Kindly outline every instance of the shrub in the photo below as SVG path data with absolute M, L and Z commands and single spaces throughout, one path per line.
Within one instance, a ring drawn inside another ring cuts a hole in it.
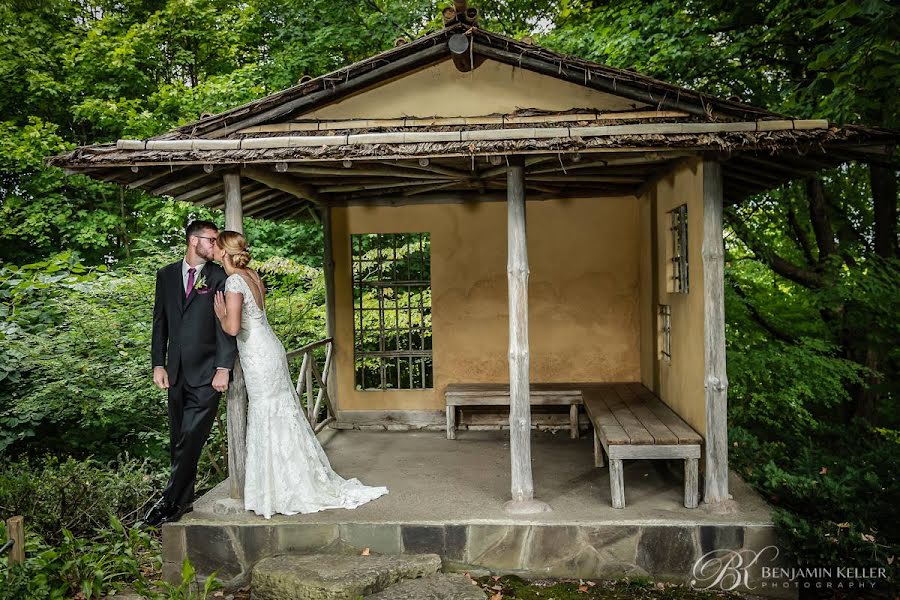
M 75 536 L 90 535 L 108 525 L 110 514 L 130 525 L 138 519 L 145 504 L 158 493 L 165 482 L 165 474 L 154 470 L 148 462 L 126 457 L 105 464 L 94 460 L 79 461 L 69 457 L 63 461 L 51 456 L 40 460 L 20 460 L 0 465 L 0 513 L 23 515 L 31 531 L 47 542 L 62 543 L 65 529 Z

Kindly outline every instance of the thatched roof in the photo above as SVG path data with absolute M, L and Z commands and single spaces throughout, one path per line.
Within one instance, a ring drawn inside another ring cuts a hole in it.
M 247 214 L 277 218 L 294 215 L 315 204 L 365 203 L 391 196 L 391 203 L 440 201 L 474 191 L 480 199 L 502 198 L 504 168 L 501 157 L 512 154 L 532 155 L 526 173 L 530 198 L 635 193 L 682 156 L 713 153 L 724 162 L 726 200 L 732 202 L 805 174 L 847 161 L 882 156 L 899 137 L 893 132 L 790 118 L 738 102 L 716 98 L 627 71 L 560 54 L 490 32 L 457 24 L 318 78 L 146 140 L 121 140 L 116 144 L 84 146 L 47 162 L 94 177 L 211 206 L 223 204 L 221 170 L 242 168 Z M 299 116 L 422 67 L 456 57 L 449 47 L 463 35 L 471 45 L 469 61 L 490 59 L 635 101 L 635 111 L 601 113 L 588 109 L 557 112 L 523 109 L 512 114 L 461 118 L 427 117 L 328 121 L 297 120 Z

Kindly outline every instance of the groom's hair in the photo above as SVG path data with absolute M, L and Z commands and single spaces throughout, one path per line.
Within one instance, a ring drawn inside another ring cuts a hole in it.
M 186 242 L 189 242 L 190 237 L 198 234 L 206 230 L 218 231 L 218 228 L 216 224 L 210 221 L 202 220 L 194 220 L 187 225 L 185 231 L 185 236 Z

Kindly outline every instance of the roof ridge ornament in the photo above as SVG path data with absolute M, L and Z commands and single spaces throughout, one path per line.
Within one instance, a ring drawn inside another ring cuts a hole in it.
M 445 29 L 458 23 L 472 27 L 477 26 L 477 22 L 481 12 L 477 8 L 468 6 L 467 0 L 454 0 L 453 6 L 448 6 L 443 9 L 441 15 Z

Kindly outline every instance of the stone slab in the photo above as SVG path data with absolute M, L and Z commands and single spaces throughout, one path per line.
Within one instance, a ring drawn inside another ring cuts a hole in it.
M 456 574 L 439 574 L 416 579 L 409 579 L 389 587 L 384 591 L 364 597 L 368 600 L 485 600 L 485 594 L 478 585 L 473 584 L 472 580 L 462 575 Z
M 264 559 L 258 562 L 252 572 L 251 600 L 355 600 L 362 595 L 374 594 L 403 579 L 420 577 L 437 573 L 441 567 L 440 557 L 432 554 L 420 555 L 373 555 L 310 554 L 306 555 L 285 555 Z

